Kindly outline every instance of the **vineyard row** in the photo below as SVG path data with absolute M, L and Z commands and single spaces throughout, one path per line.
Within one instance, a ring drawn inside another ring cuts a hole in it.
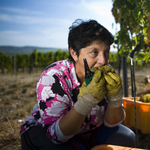
M 33 54 L 17 54 L 13 56 L 7 55 L 4 54 L 0 52 L 0 72 L 3 73 L 9 72 L 10 73 L 15 73 L 19 71 L 20 69 L 21 71 L 28 70 L 30 74 L 33 70 L 33 68 L 42 68 L 42 69 L 54 62 L 57 61 L 65 59 L 69 56 L 69 53 L 67 51 L 63 51 L 59 49 L 59 50 L 55 52 L 51 51 L 46 53 L 39 52 L 38 53 L 36 49 L 31 53 Z M 118 66 L 118 53 L 111 53 L 110 51 L 109 59 L 109 63 L 115 68 L 119 67 Z M 143 61 L 137 61 L 137 63 L 135 63 L 135 67 L 150 67 L 150 63 L 146 63 Z M 127 65 L 129 68 L 130 64 L 130 59 L 127 58 Z

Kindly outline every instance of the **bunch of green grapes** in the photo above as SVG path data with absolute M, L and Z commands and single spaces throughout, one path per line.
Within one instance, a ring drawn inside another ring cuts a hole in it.
M 103 75 L 105 79 L 107 84 L 108 84 L 113 87 L 118 86 L 116 85 L 120 84 L 120 77 L 116 74 L 114 69 L 109 65 L 104 65 L 106 66 L 102 66 L 97 68 L 93 68 L 92 71 L 94 72 L 98 69 L 99 71 L 100 69 L 102 73 L 102 77 Z
M 150 94 L 141 94 L 140 97 L 140 101 L 147 103 L 150 103 Z
M 107 74 L 109 72 L 115 72 L 113 68 L 109 65 L 104 65 L 106 66 L 96 67 L 91 69 L 91 71 L 95 72 L 96 70 L 100 70 L 105 74 Z
M 110 65 L 106 65 L 98 68 L 105 74 L 109 73 L 107 72 L 112 72 L 113 74 L 114 70 Z

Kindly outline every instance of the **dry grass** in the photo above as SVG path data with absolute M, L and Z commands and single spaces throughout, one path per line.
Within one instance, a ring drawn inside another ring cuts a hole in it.
M 20 120 L 20 119 L 24 121 L 29 114 L 30 116 L 33 107 L 36 103 L 36 84 L 39 78 L 41 73 L 36 73 L 38 74 L 34 74 L 28 75 L 29 74 L 13 75 L 4 75 L 0 74 L 0 149 L 3 150 L 21 150 L 20 133 L 20 126 L 22 124 L 17 121 Z M 137 93 L 142 92 L 148 89 L 148 84 L 149 83 L 145 84 L 145 77 L 150 74 L 150 72 L 147 71 L 148 69 L 144 70 L 141 70 L 135 71 L 136 77 L 136 81 Z M 142 148 L 147 148 L 150 141 L 148 137 L 150 137 L 150 135 L 144 135 L 140 134 L 139 140 L 139 146 Z M 130 72 L 128 72 L 128 78 L 129 96 L 131 96 L 131 89 Z
M 20 120 L 20 119 L 24 121 L 27 116 L 30 115 L 33 107 L 36 103 L 36 84 L 40 75 L 41 74 L 33 75 L 6 75 L 2 75 L 1 73 L 0 78 L 0 149 L 5 150 L 13 150 L 11 149 L 17 150 L 21 150 L 20 135 L 20 125 L 22 124 L 17 121 Z

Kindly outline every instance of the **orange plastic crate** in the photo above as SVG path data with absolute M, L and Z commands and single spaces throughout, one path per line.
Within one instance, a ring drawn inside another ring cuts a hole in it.
M 114 145 L 107 145 L 103 144 L 105 145 L 99 145 L 92 148 L 91 150 L 143 150 L 145 149 L 140 149 L 136 148 L 126 147 Z
M 144 103 L 140 101 L 136 101 L 136 116 L 137 128 L 142 131 L 141 132 L 145 134 L 149 134 L 150 132 L 150 103 Z M 124 121 L 124 124 L 127 125 L 135 127 L 135 114 L 134 101 L 134 97 L 123 97 L 123 102 L 126 113 L 126 117 Z M 139 98 L 141 97 L 137 97 L 135 98 Z

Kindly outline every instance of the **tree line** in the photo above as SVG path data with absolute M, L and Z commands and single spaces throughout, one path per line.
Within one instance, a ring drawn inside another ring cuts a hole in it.
M 1 52 L 0 53 L 0 72 L 4 74 L 5 73 L 15 73 L 29 71 L 27 72 L 32 73 L 34 68 L 39 69 L 43 69 L 54 62 L 68 58 L 69 54 L 67 51 L 63 51 L 60 49 L 59 49 L 55 52 L 51 51 L 46 53 L 39 52 L 35 49 L 31 54 L 17 54 L 13 56 L 9 55 L 6 55 Z M 119 67 L 118 66 L 118 53 L 113 53 L 111 51 L 109 56 L 110 58 L 110 64 L 115 68 Z M 150 65 L 150 63 L 146 63 L 143 61 L 137 61 L 137 64 L 136 62 L 135 67 L 149 67 Z M 130 66 L 130 61 L 131 60 L 127 59 L 127 66 Z

